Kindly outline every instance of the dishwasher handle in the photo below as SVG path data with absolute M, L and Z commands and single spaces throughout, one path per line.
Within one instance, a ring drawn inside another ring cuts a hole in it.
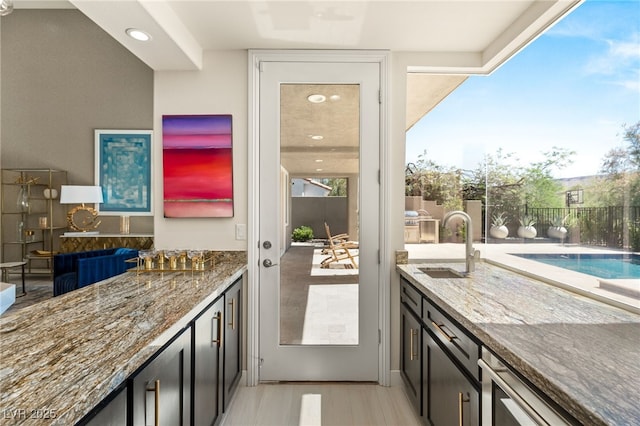
M 549 423 L 534 410 L 525 399 L 522 398 L 499 374 L 488 364 L 483 359 L 479 359 L 477 364 L 481 367 L 483 374 L 488 374 L 493 382 L 494 381 L 511 399 L 513 399 L 522 410 L 535 421 L 539 424 L 544 425 L 549 425 Z

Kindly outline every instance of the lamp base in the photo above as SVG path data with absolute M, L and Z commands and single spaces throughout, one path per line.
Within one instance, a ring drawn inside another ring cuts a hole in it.
M 67 214 L 67 223 L 70 229 L 82 233 L 96 228 L 102 222 L 98 220 L 98 212 L 93 208 L 83 204 L 74 208 Z

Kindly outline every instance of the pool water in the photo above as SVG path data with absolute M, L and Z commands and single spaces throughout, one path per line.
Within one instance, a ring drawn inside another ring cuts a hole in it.
M 536 261 L 605 279 L 640 279 L 640 255 L 636 254 L 519 254 L 511 253 L 512 255 Z

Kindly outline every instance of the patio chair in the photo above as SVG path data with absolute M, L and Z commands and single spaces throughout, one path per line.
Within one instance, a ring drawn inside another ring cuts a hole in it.
M 326 254 L 330 256 L 321 261 L 321 268 L 329 268 L 332 263 L 338 262 L 349 259 L 350 263 L 344 264 L 345 268 L 354 269 L 358 269 L 358 265 L 354 258 L 358 256 L 358 253 L 354 254 L 349 250 L 357 250 L 359 246 L 358 242 L 349 241 L 347 234 L 343 234 L 331 235 L 330 226 L 325 222 L 324 226 L 327 235 L 329 247 L 325 248 L 321 253 Z

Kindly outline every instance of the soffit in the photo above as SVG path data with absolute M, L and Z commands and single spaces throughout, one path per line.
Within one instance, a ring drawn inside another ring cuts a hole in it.
M 582 0 L 435 0 L 431 1 L 373 0 L 338 1 L 294 0 L 290 1 L 272 0 L 70 0 L 70 2 L 155 70 L 201 69 L 203 51 L 214 49 L 379 49 L 416 53 L 416 70 L 432 72 L 489 73 L 578 4 Z M 148 43 L 141 43 L 125 36 L 124 31 L 132 26 L 149 32 L 154 39 Z M 22 7 L 34 0 L 15 0 L 16 7 Z

